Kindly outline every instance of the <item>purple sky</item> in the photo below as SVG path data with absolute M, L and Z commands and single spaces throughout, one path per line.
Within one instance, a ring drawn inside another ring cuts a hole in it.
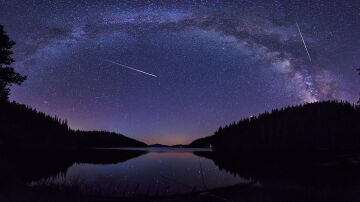
M 11 99 L 31 106 L 40 111 L 68 120 L 70 126 L 75 129 L 90 129 L 114 131 L 150 143 L 162 143 L 167 144 L 188 143 L 197 138 L 210 135 L 220 126 L 271 109 L 308 102 L 337 99 L 355 102 L 359 96 L 360 82 L 355 70 L 360 67 L 360 1 L 252 1 L 199 1 L 137 1 L 96 1 L 70 0 L 66 1 L 0 0 L 0 23 L 17 44 L 14 48 L 15 68 L 29 77 L 22 86 L 12 88 Z M 158 76 L 155 77 L 105 61 L 110 60 Z M 312 60 L 309 59 L 298 31 L 296 22 L 301 30 Z

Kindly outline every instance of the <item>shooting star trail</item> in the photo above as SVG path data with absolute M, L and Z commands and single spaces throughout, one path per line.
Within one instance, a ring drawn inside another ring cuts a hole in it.
M 311 63 L 311 57 L 309 53 L 305 42 L 303 37 L 299 26 L 297 22 L 296 23 L 297 27 L 300 35 L 303 43 L 306 51 L 309 59 Z
M 141 73 L 146 74 L 150 76 L 156 77 L 157 79 L 158 75 L 157 77 L 156 75 L 145 72 L 138 69 L 133 68 L 119 63 L 109 60 L 106 59 L 104 60 L 110 63 L 114 64 L 127 68 Z

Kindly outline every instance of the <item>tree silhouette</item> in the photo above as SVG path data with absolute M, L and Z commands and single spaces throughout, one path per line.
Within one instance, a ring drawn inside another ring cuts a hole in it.
M 20 151 L 22 150 L 27 151 L 49 152 L 54 151 L 58 152 L 75 150 L 79 149 L 95 147 L 146 147 L 146 144 L 117 133 L 104 131 L 83 131 L 70 129 L 66 121 L 62 120 L 55 116 L 55 117 L 50 116 L 24 105 L 18 104 L 14 102 L 2 102 L 0 105 L 0 149 Z
M 208 147 L 213 146 L 217 151 L 232 152 L 233 154 L 246 153 L 281 153 L 285 154 L 289 153 L 345 152 L 345 151 L 360 150 L 360 107 L 351 104 L 346 102 L 330 101 L 311 103 L 279 109 L 275 109 L 271 113 L 267 112 L 251 118 L 244 119 L 232 124 L 221 127 L 213 135 L 193 141 L 189 146 L 196 147 Z
M 10 56 L 14 53 L 11 50 L 12 46 L 15 45 L 15 42 L 11 40 L 4 30 L 4 26 L 0 25 L 0 102 L 2 102 L 7 101 L 10 93 L 9 85 L 10 87 L 13 83 L 14 84 L 20 85 L 25 79 L 26 81 L 26 76 L 24 76 L 14 71 L 14 68 L 10 66 L 14 61 L 14 59 Z
M 360 75 L 360 68 L 358 68 L 357 70 L 358 72 L 359 77 Z M 360 97 L 357 103 L 359 106 L 360 104 Z

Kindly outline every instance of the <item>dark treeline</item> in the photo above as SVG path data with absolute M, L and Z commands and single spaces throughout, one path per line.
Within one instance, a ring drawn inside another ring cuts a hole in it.
M 123 135 L 112 132 L 102 131 L 84 131 L 76 130 L 78 131 L 73 131 L 74 136 L 77 144 L 77 146 L 82 147 L 143 147 L 147 146 L 146 144 L 136 140 L 123 136 Z
M 244 153 L 252 152 L 256 153 L 273 152 L 305 152 L 314 153 L 315 151 L 336 152 L 354 150 L 360 150 L 360 108 L 345 102 L 329 101 L 324 102 L 312 103 L 302 105 L 289 107 L 278 110 L 274 110 L 270 113 L 267 112 L 251 118 L 240 120 L 224 127 L 220 127 L 213 136 L 211 136 L 193 141 L 189 146 L 196 147 L 208 147 L 211 145 L 218 151 Z
M 69 128 L 66 121 L 63 121 L 58 118 L 50 116 L 20 104 L 5 102 L 0 102 L 0 147 L 4 149 L 40 151 L 56 151 L 73 150 L 81 148 L 90 147 L 141 147 L 146 146 L 146 144 L 119 134 L 103 131 L 75 131 Z
M 72 138 L 71 131 L 65 121 L 61 121 L 59 118 L 53 117 L 37 111 L 26 106 L 14 103 L 0 102 L 0 144 L 2 148 L 13 149 L 36 150 L 42 151 L 55 150 L 65 150 L 74 149 L 76 145 Z

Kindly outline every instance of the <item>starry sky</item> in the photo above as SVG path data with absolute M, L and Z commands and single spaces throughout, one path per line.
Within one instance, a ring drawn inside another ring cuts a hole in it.
M 29 76 L 22 86 L 12 86 L 11 99 L 35 108 L 40 111 L 68 120 L 70 127 L 75 129 L 115 131 L 150 144 L 155 143 L 171 144 L 188 143 L 197 138 L 213 134 L 218 127 L 243 118 L 284 106 L 324 100 L 344 100 L 354 103 L 359 96 L 360 82 L 355 70 L 360 67 L 360 0 L 296 1 L 258 0 L 220 1 L 186 1 L 166 0 L 162 1 L 72 0 L 0 0 L 0 22 L 10 36 L 18 44 L 13 47 L 15 61 L 13 65 L 18 72 Z M 108 61 L 128 66 L 157 76 L 153 76 L 126 68 Z M 311 57 L 308 57 L 296 23 L 298 24 Z

